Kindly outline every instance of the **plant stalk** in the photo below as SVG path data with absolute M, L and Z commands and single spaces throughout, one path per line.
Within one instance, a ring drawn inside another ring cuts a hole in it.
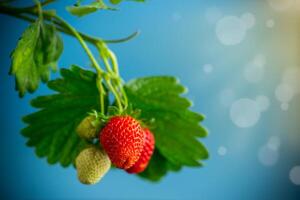
M 124 42 L 136 36 L 139 32 L 136 32 L 128 37 L 123 39 L 115 40 L 110 40 L 106 41 L 99 38 L 95 38 L 79 32 L 69 24 L 61 18 L 55 14 L 55 12 L 50 10 L 46 11 L 42 11 L 41 8 L 42 5 L 46 5 L 56 0 L 47 0 L 35 6 L 20 8 L 15 8 L 7 6 L 0 5 L 0 13 L 15 17 L 27 21 L 31 22 L 35 22 L 37 17 L 42 17 L 49 22 L 51 21 L 55 26 L 57 30 L 64 33 L 74 37 L 78 40 L 87 54 L 92 63 L 92 65 L 95 69 L 97 73 L 97 77 L 96 84 L 99 91 L 101 111 L 103 115 L 105 111 L 104 100 L 104 96 L 106 92 L 101 81 L 105 80 L 109 89 L 114 95 L 118 106 L 121 112 L 123 110 L 122 101 L 127 108 L 127 98 L 124 90 L 122 87 L 122 83 L 119 74 L 118 68 L 118 64 L 115 56 L 113 52 L 106 47 L 105 43 L 111 43 Z M 87 45 L 85 41 L 90 43 L 97 47 L 100 52 L 104 47 L 108 55 L 100 55 L 103 59 L 108 72 L 103 71 Z M 107 59 L 107 58 L 112 61 L 113 71 Z M 113 79 L 113 82 L 110 80 Z M 121 95 L 118 93 L 121 92 Z
M 22 19 L 26 21 L 33 22 L 35 21 L 35 19 L 26 15 L 30 15 L 37 18 L 38 14 L 38 13 L 35 6 L 24 8 L 15 8 L 3 5 L 0 5 L 0 14 L 3 14 Z M 96 37 L 93 37 L 88 35 L 81 32 L 78 32 L 85 41 L 95 45 L 98 43 L 108 43 L 106 44 L 115 43 L 120 43 L 128 41 L 138 36 L 139 35 L 139 31 L 137 31 L 124 38 L 112 40 L 107 40 Z M 55 24 L 57 29 L 61 32 L 70 36 L 74 36 L 73 35 L 69 30 L 62 26 L 59 22 L 55 21 L 53 23 Z M 44 11 L 43 13 L 45 20 L 51 20 L 53 16 L 49 13 L 46 12 L 48 11 Z

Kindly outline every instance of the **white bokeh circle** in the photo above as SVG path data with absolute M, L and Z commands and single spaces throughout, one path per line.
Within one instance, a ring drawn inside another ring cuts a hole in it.
M 234 101 L 236 97 L 236 95 L 233 89 L 229 88 L 225 88 L 227 89 L 222 90 L 220 94 L 220 101 L 223 106 L 230 106 Z
M 270 101 L 268 97 L 263 95 L 258 95 L 260 96 L 257 96 L 255 100 L 256 100 L 257 105 L 260 111 L 262 112 L 266 111 L 269 107 L 270 105 Z
M 247 64 L 244 70 L 244 76 L 247 81 L 251 83 L 257 83 L 261 81 L 263 79 L 265 71 L 264 67 L 262 65 L 258 65 L 253 62 L 249 62 L 251 63 Z
M 260 147 L 258 154 L 258 158 L 261 164 L 265 166 L 272 166 L 276 164 L 279 158 L 279 153 L 278 151 L 268 147 L 267 145 Z
M 218 154 L 221 156 L 225 156 L 227 153 L 227 148 L 223 146 L 220 146 L 218 149 Z
M 225 45 L 236 45 L 242 42 L 246 36 L 247 28 L 243 21 L 239 18 L 235 16 L 226 16 L 218 20 L 218 21 L 216 25 L 216 33 L 217 37 L 222 44 Z
M 261 54 L 257 54 L 254 58 L 253 60 L 253 64 L 260 67 L 264 67 L 266 64 L 266 59 L 265 55 Z
M 281 146 L 281 141 L 279 137 L 277 136 L 274 136 L 270 137 L 267 144 L 268 148 L 269 148 L 275 151 L 279 150 L 280 144 Z
M 291 101 L 294 96 L 295 92 L 294 93 L 294 88 L 288 84 L 284 83 L 280 83 L 282 84 L 278 85 L 275 91 L 275 95 L 278 101 L 282 102 L 283 103 L 287 103 Z
M 207 64 L 203 65 L 203 71 L 207 74 L 209 74 L 213 71 L 214 67 L 212 64 Z
M 230 117 L 234 124 L 239 127 L 242 128 L 246 128 L 254 126 L 259 120 L 260 118 L 260 111 L 257 105 L 256 101 L 250 99 L 244 98 L 240 99 L 239 99 L 232 104 L 230 110 Z
M 300 185 L 300 166 L 296 166 L 294 167 L 290 170 L 289 177 L 292 183 L 294 183 L 296 185 Z
M 254 15 L 254 14 L 247 12 L 248 13 L 244 13 L 241 17 L 241 19 L 246 27 L 248 29 L 252 28 L 255 24 L 256 23 L 256 19 Z
M 295 2 L 295 0 L 266 0 L 270 3 L 269 4 L 273 10 L 278 11 L 285 11 L 289 9 Z
M 266 22 L 266 27 L 271 28 L 273 28 L 275 25 L 275 21 L 272 19 L 268 19 Z
M 287 103 L 282 103 L 281 106 L 280 106 L 283 111 L 287 111 L 289 108 L 289 104 Z
M 300 68 L 298 67 L 293 67 L 285 70 L 282 77 L 282 83 L 289 85 L 293 90 L 296 93 L 300 93 Z

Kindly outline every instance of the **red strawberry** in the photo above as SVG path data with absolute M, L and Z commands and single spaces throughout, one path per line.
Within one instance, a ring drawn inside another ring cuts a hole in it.
M 129 173 L 139 173 L 145 170 L 148 165 L 149 162 L 154 150 L 155 144 L 154 136 L 153 135 L 149 129 L 144 129 L 146 135 L 145 138 L 145 142 L 143 150 L 139 159 L 132 167 L 126 170 Z
M 100 134 L 100 141 L 104 149 L 107 153 L 109 157 L 112 162 L 116 167 L 124 169 L 128 169 L 136 163 L 140 156 L 143 149 L 144 144 L 145 136 L 143 129 L 138 121 L 130 116 L 116 116 L 111 118 L 104 128 L 102 130 Z

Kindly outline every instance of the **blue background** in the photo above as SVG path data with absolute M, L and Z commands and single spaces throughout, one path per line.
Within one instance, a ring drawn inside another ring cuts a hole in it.
M 0 90 L 1 108 L 0 118 L 1 124 L 1 137 L 0 141 L 1 155 L 0 173 L 1 183 L 0 195 L 9 199 L 82 199 L 89 198 L 114 199 L 300 199 L 300 188 L 290 181 L 288 175 L 291 168 L 300 163 L 299 113 L 299 97 L 291 106 L 290 112 L 282 112 L 274 97 L 274 86 L 279 80 L 282 65 L 289 63 L 283 53 L 289 50 L 272 48 L 270 36 L 279 35 L 275 41 L 280 47 L 285 37 L 289 37 L 288 33 L 281 33 L 280 23 L 274 34 L 264 28 L 264 20 L 275 14 L 270 11 L 267 3 L 263 1 L 215 0 L 150 0 L 144 4 L 130 2 L 122 4 L 117 12 L 102 11 L 80 19 L 72 16 L 65 11 L 65 7 L 75 1 L 60 1 L 48 7 L 57 9 L 60 15 L 81 31 L 104 38 L 111 39 L 125 36 L 136 30 L 141 30 L 141 34 L 135 39 L 126 43 L 109 45 L 119 58 L 120 70 L 125 80 L 141 76 L 166 74 L 177 76 L 189 90 L 188 97 L 194 101 L 193 110 L 206 114 L 205 126 L 209 129 L 210 136 L 203 140 L 210 152 L 210 159 L 206 161 L 204 168 L 185 168 L 178 173 L 169 173 L 160 183 L 151 183 L 118 170 L 111 170 L 101 183 L 91 186 L 82 185 L 77 179 L 76 172 L 72 167 L 65 169 L 58 165 L 50 166 L 45 159 L 37 159 L 33 149 L 25 146 L 26 140 L 18 133 L 24 125 L 21 121 L 21 117 L 34 111 L 28 102 L 35 96 L 52 93 L 43 84 L 37 92 L 20 100 L 14 89 L 14 78 L 8 75 L 10 63 L 9 55 L 16 45 L 18 39 L 26 27 L 28 23 L 0 14 L 1 32 L 0 64 L 1 76 Z M 237 128 L 230 119 L 228 109 L 220 105 L 219 94 L 227 86 L 235 89 L 239 97 L 254 97 L 258 94 L 268 95 L 271 100 L 271 107 L 254 127 L 245 129 Z M 256 27 L 239 46 L 226 47 L 219 43 L 215 34 L 215 26 L 210 24 L 205 20 L 204 13 L 207 7 L 217 6 L 226 15 L 240 15 L 245 12 L 253 12 L 257 18 Z M 241 66 L 257 53 L 262 51 L 268 55 L 268 65 L 272 66 L 262 83 L 254 85 L 248 84 L 241 78 L 242 70 Z M 59 67 L 69 67 L 72 63 L 88 68 L 89 62 L 83 50 L 75 39 L 64 35 L 64 51 L 59 63 Z M 279 162 L 270 168 L 260 164 L 257 157 L 258 149 L 274 134 L 280 135 L 282 141 Z M 216 66 L 210 75 L 203 73 L 202 66 L 208 62 Z M 223 157 L 217 154 L 220 145 L 227 146 L 228 153 Z M 32 1 L 21 1 L 25 4 Z M 54 73 L 51 78 L 58 77 Z M 275 56 L 282 53 L 283 57 Z

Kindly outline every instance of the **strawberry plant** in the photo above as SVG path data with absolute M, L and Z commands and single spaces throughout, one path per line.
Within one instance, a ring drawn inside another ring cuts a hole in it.
M 93 37 L 78 31 L 67 22 L 56 14 L 55 10 L 47 10 L 46 6 L 56 0 L 46 0 L 27 7 L 13 7 L 10 1 L 4 1 L 0 3 L 0 13 L 24 20 L 30 23 L 19 40 L 15 49 L 11 55 L 11 63 L 10 74 L 15 77 L 16 89 L 20 97 L 37 90 L 41 82 L 45 83 L 54 93 L 44 96 L 35 97 L 30 104 L 39 110 L 22 118 L 26 126 L 20 131 L 27 139 L 27 145 L 34 148 L 37 156 L 42 158 L 46 158 L 49 164 L 59 164 L 64 167 L 73 165 L 77 170 L 79 180 L 85 184 L 93 184 L 99 181 L 109 170 L 111 166 L 122 169 L 129 174 L 136 174 L 141 177 L 153 181 L 158 181 L 170 171 L 179 171 L 183 166 L 194 167 L 202 166 L 202 161 L 208 158 L 208 152 L 203 144 L 199 140 L 207 135 L 206 129 L 200 124 L 204 119 L 203 115 L 190 110 L 191 102 L 182 95 L 186 90 L 175 77 L 167 76 L 155 76 L 138 78 L 125 82 L 119 72 L 119 67 L 116 55 L 108 48 L 108 44 L 125 42 L 135 37 L 137 32 L 125 38 L 114 40 L 104 40 L 97 37 Z M 61 77 L 54 80 L 50 80 L 50 73 L 58 70 L 58 62 L 63 50 L 63 42 L 61 33 L 74 37 L 81 45 L 91 62 L 91 70 L 74 65 L 67 69 L 63 68 L 59 69 Z M 71 14 L 80 17 L 101 10 L 118 10 L 117 6 L 126 0 L 111 0 L 107 2 L 100 0 L 96 0 L 90 3 L 79 0 L 65 9 Z M 90 46 L 96 47 L 97 56 L 90 50 Z M 134 0 L 139 3 L 144 0 Z

